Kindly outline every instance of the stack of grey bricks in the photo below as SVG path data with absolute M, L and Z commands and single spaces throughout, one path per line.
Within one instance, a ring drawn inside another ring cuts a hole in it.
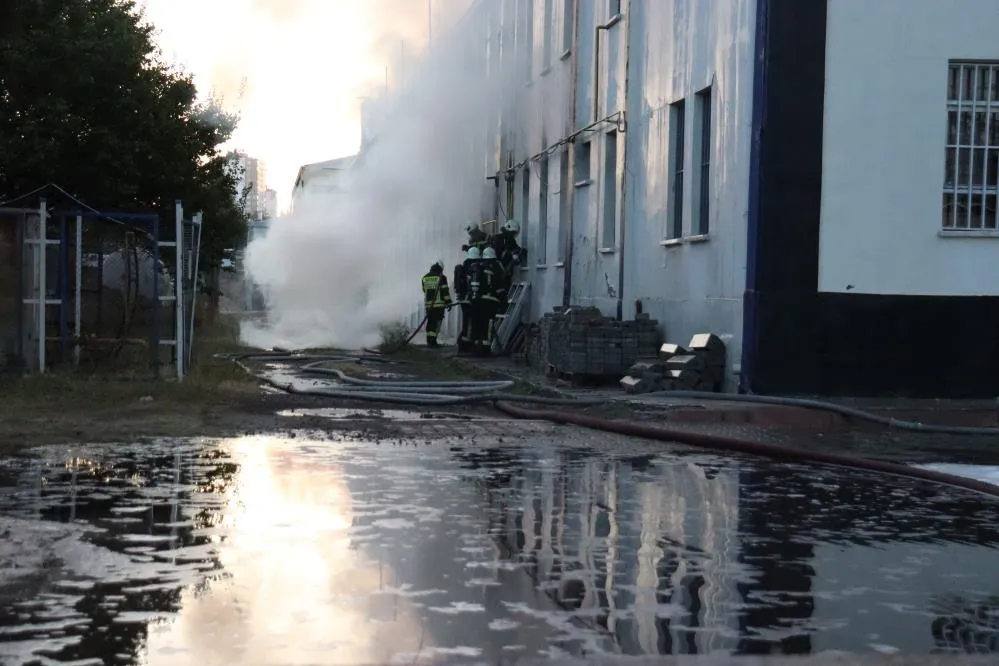
M 590 307 L 559 308 L 543 316 L 538 326 L 537 354 L 548 371 L 553 374 L 564 374 L 597 378 L 610 377 L 617 378 L 639 358 L 655 356 L 662 339 L 657 321 L 641 314 L 637 320 L 621 322 L 602 315 L 599 309 Z
M 662 344 L 657 357 L 637 361 L 629 367 L 619 385 L 628 393 L 642 393 L 677 390 L 719 392 L 723 390 L 726 359 L 726 349 L 723 341 L 713 334 L 704 333 L 693 336 L 686 348 L 672 343 Z

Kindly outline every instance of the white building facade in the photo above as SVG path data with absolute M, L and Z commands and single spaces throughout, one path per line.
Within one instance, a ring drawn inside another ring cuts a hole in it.
M 946 396 L 995 396 L 999 391 L 999 233 L 996 216 L 999 126 L 999 19 L 994 0 L 878 0 L 480 0 L 433 57 L 448 49 L 500 93 L 483 117 L 466 166 L 480 172 L 467 184 L 492 196 L 492 216 L 518 218 L 529 259 L 522 276 L 533 284 L 532 321 L 557 305 L 594 305 L 610 316 L 630 319 L 639 307 L 663 323 L 666 338 L 683 344 L 693 333 L 712 331 L 729 344 L 728 389 L 762 393 Z M 454 234 L 434 226 L 461 223 L 448 218 L 411 232 L 434 252 L 451 257 L 453 248 L 436 246 Z M 925 357 L 939 348 L 958 351 L 935 363 Z M 468 205 L 467 219 L 483 214 L 482 205 Z

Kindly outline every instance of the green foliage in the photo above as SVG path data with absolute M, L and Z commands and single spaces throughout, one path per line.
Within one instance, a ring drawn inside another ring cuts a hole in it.
M 18 0 L 0 16 L 0 200 L 54 182 L 94 208 L 159 213 L 172 220 L 173 201 L 180 199 L 188 213 L 204 212 L 202 265 L 209 268 L 219 265 L 224 247 L 237 247 L 245 240 L 247 216 L 236 197 L 237 173 L 230 167 L 231 159 L 218 149 L 231 137 L 238 119 L 224 111 L 217 102 L 199 103 L 193 79 L 162 61 L 153 41 L 153 28 L 141 16 L 133 0 Z

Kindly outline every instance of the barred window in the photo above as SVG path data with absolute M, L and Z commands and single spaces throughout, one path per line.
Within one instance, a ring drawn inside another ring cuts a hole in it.
M 947 230 L 964 231 L 997 230 L 997 183 L 999 179 L 999 63 L 952 62 L 949 67 L 948 86 L 948 115 L 945 178 L 943 193 L 942 227 Z

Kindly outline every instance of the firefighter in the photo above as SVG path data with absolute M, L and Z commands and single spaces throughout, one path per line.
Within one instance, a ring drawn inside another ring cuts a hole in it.
M 426 313 L 426 338 L 427 346 L 434 348 L 439 346 L 438 335 L 447 309 L 452 303 L 449 285 L 445 275 L 442 261 L 437 261 L 431 266 L 430 270 L 422 279 L 422 284 Z
M 466 225 L 465 230 L 468 235 L 468 246 L 477 248 L 481 254 L 481 252 L 489 242 L 489 237 L 482 229 L 480 224 L 473 223 Z
M 492 245 L 500 261 L 511 276 L 518 265 L 522 264 L 526 259 L 526 250 L 520 247 L 517 238 L 520 232 L 520 224 L 513 219 L 508 219 L 502 227 L 500 233 L 493 237 Z
M 467 249 L 465 259 L 462 264 L 456 266 L 455 275 L 461 310 L 461 329 L 459 334 L 458 347 L 459 354 L 472 351 L 474 345 L 473 341 L 477 330 L 474 324 L 476 311 L 475 304 L 480 287 L 480 251 L 474 246 Z
M 505 274 L 505 270 L 497 257 L 497 253 L 492 247 L 488 247 L 483 253 L 481 262 L 483 281 L 483 286 L 480 307 L 480 316 L 482 321 L 480 337 L 477 341 L 478 351 L 485 355 L 489 354 L 495 334 L 495 318 L 501 312 L 506 300 L 506 294 L 508 281 Z

